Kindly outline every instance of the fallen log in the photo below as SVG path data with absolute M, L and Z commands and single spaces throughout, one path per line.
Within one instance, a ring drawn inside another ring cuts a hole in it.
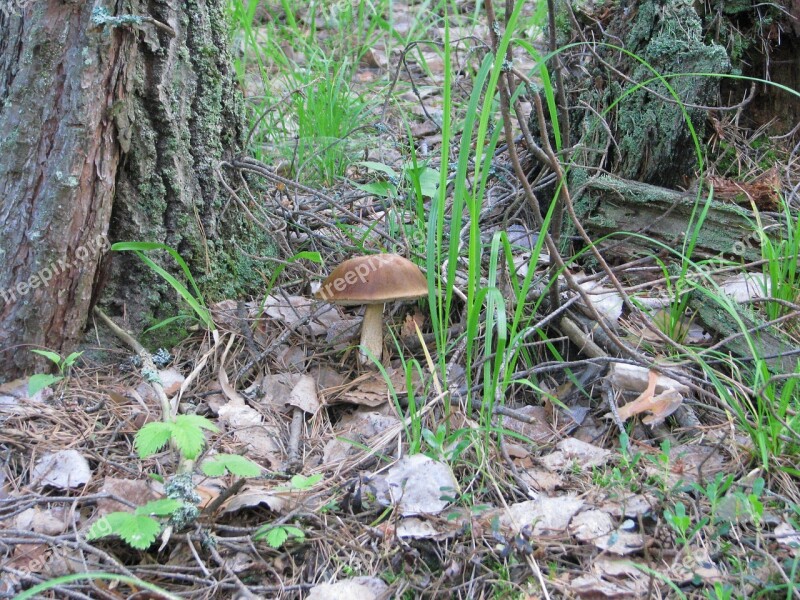
M 608 176 L 600 176 L 587 182 L 575 200 L 575 207 L 578 218 L 593 240 L 609 237 L 597 245 L 606 258 L 620 257 L 626 260 L 645 254 L 657 253 L 665 247 L 680 252 L 687 235 L 691 235 L 706 203 L 709 203 L 708 211 L 697 238 L 692 259 L 720 256 L 732 260 L 754 261 L 761 258 L 759 237 L 756 221 L 752 211 L 729 200 L 718 202 L 710 192 L 683 192 Z M 761 221 L 767 233 L 775 229 L 776 221 L 768 215 L 761 215 Z

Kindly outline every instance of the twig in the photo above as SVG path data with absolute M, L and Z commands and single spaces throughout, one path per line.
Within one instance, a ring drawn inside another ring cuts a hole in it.
M 134 338 L 120 327 L 103 312 L 99 307 L 95 306 L 93 312 L 114 334 L 134 352 L 136 353 L 142 362 L 142 373 L 145 379 L 155 391 L 161 405 L 162 415 L 162 419 L 169 419 L 172 415 L 172 408 L 161 383 L 157 376 L 158 371 L 149 352 Z
M 211 502 L 203 508 L 202 513 L 204 514 L 213 515 L 220 506 L 229 498 L 235 495 L 239 492 L 246 482 L 246 478 L 240 478 L 230 486 L 226 488 Z
M 304 411 L 300 408 L 294 406 L 292 421 L 290 427 L 290 432 L 288 452 L 287 472 L 292 473 L 297 473 L 302 465 L 299 454 L 299 448 L 302 430 L 302 426 L 304 421 Z

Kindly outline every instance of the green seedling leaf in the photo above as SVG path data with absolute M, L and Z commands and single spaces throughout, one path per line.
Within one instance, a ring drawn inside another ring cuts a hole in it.
M 116 534 L 132 547 L 136 549 L 145 550 L 154 542 L 163 527 L 160 523 L 148 516 L 136 515 L 125 512 L 113 512 L 93 523 L 86 535 L 86 539 L 90 541 Z
M 159 452 L 169 441 L 173 434 L 174 423 L 152 422 L 144 425 L 135 436 L 134 446 L 138 453 L 140 458 L 145 458 Z
M 252 536 L 255 541 L 265 540 L 271 547 L 277 549 L 281 547 L 287 540 L 291 536 L 301 541 L 305 539 L 305 533 L 300 529 L 296 527 L 287 525 L 279 526 L 264 525 Z
M 353 164 L 364 166 L 370 170 L 381 172 L 387 175 L 388 177 L 397 179 L 399 175 L 395 170 L 385 164 L 373 161 L 359 161 Z
M 178 315 L 167 318 L 144 330 L 143 333 L 148 333 L 153 331 L 164 327 L 176 321 L 181 320 L 190 319 L 191 317 L 184 315 Z
M 32 349 L 31 352 L 45 357 L 57 365 L 60 365 L 62 359 L 60 355 L 54 352 L 45 350 L 36 349 Z
M 206 418 L 198 415 L 179 415 L 172 425 L 172 437 L 179 451 L 187 458 L 191 460 L 195 459 L 202 450 L 205 444 L 205 436 L 202 429 L 207 429 L 211 431 L 218 431 L 218 428 Z
M 290 483 L 291 488 L 298 490 L 304 490 L 313 487 L 317 483 L 323 479 L 323 475 L 319 473 L 308 477 L 299 474 L 292 477 Z
M 261 473 L 261 467 L 254 462 L 242 456 L 231 454 L 221 454 L 202 462 L 201 469 L 206 475 L 212 477 L 218 477 L 224 475 L 226 470 L 232 474 L 241 477 L 258 477 Z
M 28 393 L 29 397 L 33 396 L 43 389 L 65 378 L 61 377 L 63 376 L 48 374 L 36 374 L 29 377 L 28 388 Z
M 390 197 L 396 194 L 396 186 L 390 182 L 386 181 L 376 181 L 363 184 L 353 182 L 352 185 L 357 188 L 367 193 L 382 197 Z
M 415 167 L 410 166 L 405 169 L 406 176 L 413 181 L 418 178 L 422 195 L 429 198 L 434 198 L 438 193 L 440 175 L 439 171 L 430 167 L 423 165 Z
M 268 544 L 273 548 L 277 549 L 281 547 L 288 538 L 288 532 L 282 527 L 275 527 L 266 532 L 264 537 Z
M 201 293 L 187 265 L 178 252 L 166 245 L 160 243 L 138 242 L 117 242 L 110 247 L 112 251 L 133 251 L 140 259 L 169 283 L 190 306 L 198 317 L 209 329 L 214 330 L 215 326 L 209 312 L 205 306 Z M 153 250 L 162 250 L 168 252 L 175 260 L 181 268 L 194 291 L 194 295 L 179 281 L 168 272 L 149 258 L 143 252 Z
M 161 531 L 163 525 L 149 516 L 136 515 L 130 515 L 130 519 L 124 522 L 118 534 L 120 538 L 133 548 L 141 550 L 145 550 L 151 546 Z
M 184 504 L 179 500 L 171 498 L 164 498 L 157 500 L 151 501 L 144 505 L 136 508 L 136 509 L 134 514 L 138 516 L 155 516 L 166 517 L 171 515 Z
M 83 351 L 73 352 L 63 360 L 63 366 L 67 367 L 71 367 L 76 361 L 83 353 Z

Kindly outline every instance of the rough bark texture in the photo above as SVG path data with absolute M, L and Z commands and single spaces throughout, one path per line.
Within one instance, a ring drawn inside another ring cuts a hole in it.
M 103 254 L 97 241 L 141 241 L 163 242 L 179 250 L 198 279 L 207 300 L 245 294 L 261 281 L 253 257 L 266 254 L 271 244 L 265 233 L 255 231 L 232 204 L 226 212 L 213 170 L 226 153 L 238 152 L 242 135 L 242 109 L 227 48 L 227 28 L 223 0 L 165 0 L 122 2 L 104 8 L 101 4 L 44 0 L 26 4 L 18 16 L 0 14 L 0 180 L 2 237 L 0 241 L 0 352 L 0 375 L 12 376 L 41 367 L 27 350 L 34 345 L 68 353 L 81 338 L 100 271 L 110 273 L 102 303 L 135 331 L 179 310 L 175 293 L 132 254 L 115 253 L 110 269 L 99 268 Z M 174 266 L 155 256 L 168 269 Z
M 734 68 L 744 75 L 783 85 L 792 90 L 800 90 L 800 0 L 783 0 L 778 2 L 764 3 L 748 0 L 717 0 L 705 5 L 704 21 L 709 35 L 728 49 Z M 752 94 L 752 99 L 738 118 L 738 125 L 755 130 L 765 125 L 772 135 L 783 135 L 795 128 L 800 120 L 800 104 L 797 97 L 773 85 L 759 84 L 753 88 L 750 81 L 729 79 L 722 82 L 722 97 L 726 101 L 734 105 Z M 795 129 L 793 143 L 800 139 L 800 133 Z
M 687 185 L 693 178 L 698 167 L 698 156 L 693 137 L 693 132 L 702 144 L 707 112 L 703 107 L 718 104 L 719 79 L 711 77 L 688 77 L 687 73 L 727 73 L 731 66 L 723 46 L 705 42 L 700 19 L 692 4 L 683 0 L 648 0 L 614 8 L 605 16 L 604 29 L 595 38 L 612 45 L 624 47 L 626 52 L 608 46 L 596 48 L 598 56 L 607 62 L 604 67 L 593 62 L 591 78 L 573 82 L 575 88 L 583 90 L 579 98 L 583 104 L 593 107 L 582 119 L 573 119 L 577 127 L 576 138 L 583 138 L 588 150 L 585 155 L 586 164 L 596 165 L 598 156 L 606 156 L 603 168 L 620 177 L 673 188 Z M 676 102 L 673 92 L 684 105 Z
M 270 242 L 266 234 L 255 230 L 234 204 L 226 206 L 227 194 L 222 194 L 214 170 L 219 161 L 240 149 L 242 133 L 242 107 L 227 46 L 228 29 L 221 0 L 151 3 L 151 16 L 176 30 L 176 38 L 160 39 L 158 43 L 144 41 L 137 46 L 137 72 L 115 117 L 125 158 L 117 180 L 116 204 L 110 229 L 113 240 L 162 242 L 178 250 L 194 272 L 207 301 L 248 294 L 263 282 L 256 257 L 270 253 Z M 178 311 L 175 294 L 169 286 L 157 278 L 134 256 L 119 254 L 114 256 L 110 283 L 104 294 L 104 302 L 114 314 L 126 316 L 128 326 L 136 331 Z
M 29 4 L 18 17 L 0 13 L 0 158 L 0 222 L 3 234 L 0 240 L 0 326 L 1 371 L 11 375 L 33 366 L 31 346 L 43 346 L 62 352 L 74 345 L 83 332 L 98 261 L 111 212 L 119 152 L 108 110 L 131 76 L 124 59 L 136 40 L 121 30 L 109 34 L 90 26 L 91 4 L 45 1 Z

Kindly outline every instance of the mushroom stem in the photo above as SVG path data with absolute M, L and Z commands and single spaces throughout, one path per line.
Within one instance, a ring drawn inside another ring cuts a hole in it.
M 382 357 L 383 341 L 383 334 L 382 330 L 384 304 L 367 304 L 364 316 L 360 341 L 361 349 L 359 353 L 360 361 L 363 365 L 369 364 L 371 360 L 365 350 L 368 350 L 376 360 L 380 361 Z

